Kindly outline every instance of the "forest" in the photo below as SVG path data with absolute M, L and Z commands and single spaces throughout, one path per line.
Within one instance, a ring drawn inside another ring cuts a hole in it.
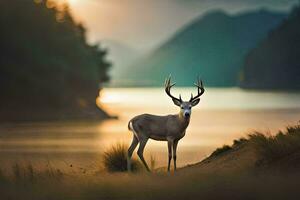
M 1 46 L 0 63 L 0 85 L 1 91 L 0 120 L 9 120 L 56 119 L 86 117 L 107 117 L 107 114 L 96 107 L 95 101 L 102 84 L 109 80 L 108 71 L 111 65 L 106 59 L 107 50 L 100 47 L 100 44 L 88 44 L 86 36 L 86 28 L 81 24 L 76 22 L 72 16 L 69 8 L 67 4 L 59 6 L 51 0 L 37 0 L 33 1 L 15 0 L 1 0 L 0 5 L 0 42 Z

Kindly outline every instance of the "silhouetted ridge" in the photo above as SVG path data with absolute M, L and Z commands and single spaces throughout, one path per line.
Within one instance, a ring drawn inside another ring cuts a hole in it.
M 245 88 L 264 89 L 300 89 L 300 39 L 300 6 L 299 6 L 294 8 L 294 9 L 287 19 L 277 28 L 269 33 L 268 37 L 261 41 L 258 46 L 251 50 L 247 55 L 240 78 L 240 85 Z
M 161 86 L 162 80 L 171 73 L 175 77 L 178 85 L 189 86 L 192 84 L 192 80 L 199 74 L 204 80 L 206 85 L 220 87 L 236 86 L 238 82 L 238 75 L 241 69 L 244 57 L 256 44 L 266 37 L 268 32 L 274 28 L 285 18 L 285 14 L 274 12 L 261 10 L 259 11 L 242 13 L 235 15 L 229 15 L 222 11 L 213 11 L 193 21 L 182 29 L 177 32 L 173 37 L 151 53 L 143 58 L 133 65 L 131 69 L 124 73 L 121 78 L 131 79 L 135 80 L 135 85 Z

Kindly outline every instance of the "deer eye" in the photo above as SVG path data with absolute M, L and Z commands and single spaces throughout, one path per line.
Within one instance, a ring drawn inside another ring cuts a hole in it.
M 182 110 L 183 108 L 183 106 L 179 106 L 181 107 Z

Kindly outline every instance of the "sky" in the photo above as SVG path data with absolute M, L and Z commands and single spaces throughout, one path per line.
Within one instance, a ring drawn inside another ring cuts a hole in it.
M 281 11 L 288 11 L 300 0 L 56 0 L 59 1 L 67 1 L 70 5 L 71 9 L 77 20 L 83 23 L 88 30 L 88 38 L 91 43 L 106 40 L 117 42 L 124 45 L 140 51 L 145 51 L 155 47 L 170 37 L 183 26 L 195 18 L 202 15 L 206 12 L 215 9 L 222 9 L 230 13 L 235 13 L 250 10 L 264 8 Z

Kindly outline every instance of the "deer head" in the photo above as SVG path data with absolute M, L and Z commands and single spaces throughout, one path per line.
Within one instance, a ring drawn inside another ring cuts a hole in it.
M 181 97 L 181 95 L 179 95 L 179 98 L 174 97 L 171 93 L 171 89 L 175 84 L 176 83 L 171 84 L 171 76 L 168 76 L 170 77 L 166 79 L 165 84 L 165 91 L 170 98 L 171 96 L 171 98 L 173 102 L 176 106 L 180 107 L 180 115 L 187 119 L 190 118 L 191 114 L 191 111 L 192 107 L 196 106 L 200 101 L 200 97 L 204 92 L 203 81 L 198 78 L 196 83 L 194 84 L 197 88 L 197 94 L 194 98 L 192 93 L 191 92 L 191 97 L 189 101 L 183 101 Z

